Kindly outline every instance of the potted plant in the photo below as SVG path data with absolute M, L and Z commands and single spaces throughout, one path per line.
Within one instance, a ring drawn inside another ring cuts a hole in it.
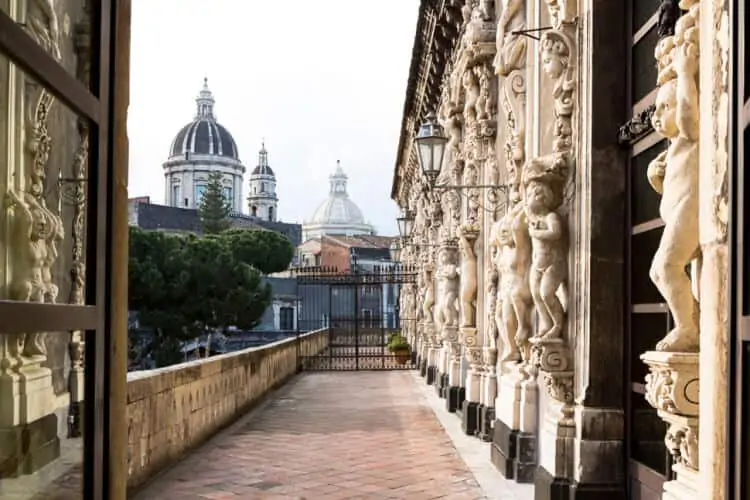
M 405 338 L 399 334 L 392 334 L 389 340 L 388 349 L 393 354 L 400 365 L 403 365 L 410 361 L 411 357 L 411 347 Z

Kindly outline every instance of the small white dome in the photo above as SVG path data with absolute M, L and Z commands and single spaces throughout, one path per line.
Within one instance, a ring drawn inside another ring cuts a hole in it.
M 322 225 L 333 224 L 337 225 L 346 224 L 365 224 L 364 218 L 360 209 L 348 196 L 347 187 L 348 176 L 343 171 L 339 162 L 337 162 L 336 172 L 329 177 L 330 188 L 328 198 L 317 207 L 309 224 Z
M 315 211 L 310 223 L 315 224 L 364 224 L 365 222 L 361 211 L 356 204 L 345 196 L 332 195 L 322 203 L 321 203 Z

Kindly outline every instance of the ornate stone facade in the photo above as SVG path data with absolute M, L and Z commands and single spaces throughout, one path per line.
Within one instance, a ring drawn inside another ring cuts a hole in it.
M 700 485 L 717 481 L 701 479 L 703 463 L 710 463 L 712 478 L 722 466 L 700 442 L 724 443 L 722 435 L 702 436 L 702 388 L 704 331 L 710 331 L 713 356 L 725 335 L 727 285 L 717 273 L 726 268 L 727 202 L 727 78 L 728 42 L 726 12 L 715 0 L 656 1 L 646 26 L 656 34 L 657 88 L 626 111 L 611 103 L 628 95 L 624 67 L 616 78 L 604 71 L 599 46 L 628 50 L 629 39 L 601 28 L 616 15 L 635 15 L 613 4 L 606 7 L 568 0 L 484 2 L 459 0 L 437 6 L 423 1 L 414 56 L 394 180 L 393 199 L 416 212 L 410 261 L 420 267 L 422 297 L 434 292 L 437 315 L 424 314 L 415 334 L 424 371 L 452 410 L 460 410 L 465 432 L 493 441 L 489 454 L 505 477 L 552 491 L 564 484 L 581 492 L 590 487 L 622 499 L 626 464 L 621 464 L 627 423 L 635 417 L 619 387 L 631 360 L 647 363 L 648 377 L 632 384 L 668 425 L 663 441 L 672 457 L 673 480 L 665 476 L 663 498 L 700 497 Z M 651 250 L 649 274 L 673 321 L 667 334 L 646 353 L 626 342 L 627 298 L 618 290 L 626 288 L 629 257 L 622 239 L 631 237 L 625 212 L 627 189 L 623 166 L 633 169 L 624 152 L 641 140 L 640 150 L 665 143 L 641 174 L 659 196 L 662 229 L 658 245 Z M 447 137 L 445 159 L 434 187 L 422 179 L 413 149 L 416 132 L 428 112 L 436 112 Z M 706 27 L 712 31 L 715 46 L 703 47 L 707 36 L 698 34 Z M 597 128 L 599 123 L 615 123 L 608 135 Z M 699 117 L 707 111 L 714 117 L 708 124 Z M 721 376 L 712 372 L 713 391 Z M 715 486 L 705 493 L 717 499 Z M 707 250 L 713 267 L 707 269 Z M 613 465 L 604 472 L 601 462 Z

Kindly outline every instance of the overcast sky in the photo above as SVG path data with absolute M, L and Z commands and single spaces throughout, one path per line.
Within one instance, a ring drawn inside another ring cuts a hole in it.
M 155 203 L 164 202 L 164 179 L 162 167 L 174 135 L 195 116 L 195 100 L 205 75 L 216 100 L 216 118 L 234 135 L 242 161 L 248 169 L 242 191 L 247 197 L 249 173 L 257 162 L 257 152 L 264 137 L 271 165 L 277 175 L 280 219 L 303 223 L 328 193 L 328 179 L 338 158 L 349 177 L 349 194 L 381 234 L 395 235 L 397 210 L 390 193 L 419 0 L 134 0 L 132 24 L 131 102 L 129 116 L 130 162 L 130 196 L 150 195 Z

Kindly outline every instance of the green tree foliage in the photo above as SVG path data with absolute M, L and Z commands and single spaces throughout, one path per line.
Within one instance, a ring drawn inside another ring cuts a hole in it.
M 199 203 L 199 216 L 204 233 L 209 234 L 217 234 L 228 229 L 232 225 L 229 218 L 231 211 L 231 201 L 226 198 L 224 194 L 224 190 L 221 182 L 222 178 L 221 173 L 215 172 L 209 175 L 208 182 L 203 195 Z
M 289 266 L 294 255 L 295 248 L 288 238 L 277 232 L 262 230 L 231 229 L 222 234 L 227 237 L 229 246 L 235 258 L 256 268 L 265 274 L 269 274 L 286 270 Z
M 180 343 L 214 331 L 226 331 L 230 325 L 245 330 L 256 326 L 271 301 L 271 290 L 269 284 L 263 284 L 262 274 L 287 269 L 294 250 L 291 244 L 284 236 L 268 231 L 230 231 L 203 237 L 171 235 L 158 232 L 147 232 L 131 226 L 130 240 L 129 297 L 129 309 L 137 313 L 140 325 L 153 331 L 153 339 L 148 349 L 154 358 L 164 363 L 174 362 L 176 347 Z

